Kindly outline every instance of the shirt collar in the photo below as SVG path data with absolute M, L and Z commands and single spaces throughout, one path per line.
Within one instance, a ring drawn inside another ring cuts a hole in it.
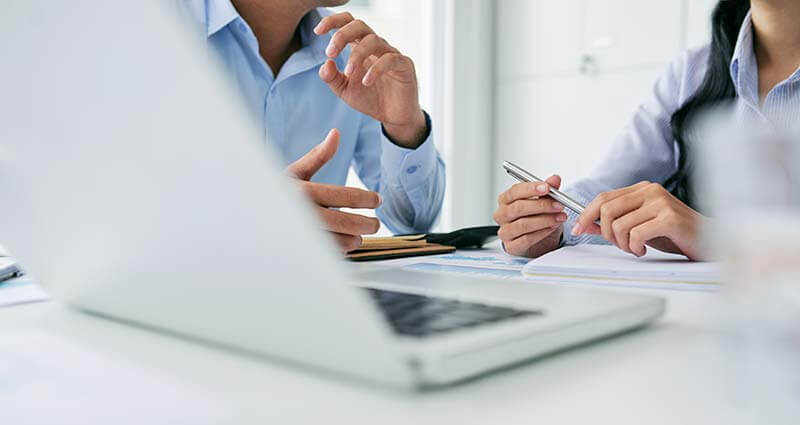
M 301 38 L 301 43 L 303 47 L 311 47 L 314 52 L 314 56 L 318 56 L 324 60 L 325 56 L 325 49 L 330 40 L 330 35 L 326 34 L 321 36 L 314 34 L 313 30 L 323 17 L 332 14 L 328 9 L 314 9 L 301 19 L 299 30 Z M 202 0 L 205 4 L 205 17 L 207 36 L 210 37 L 217 32 L 238 18 L 243 20 L 235 8 L 230 0 Z
M 753 41 L 754 37 L 750 12 L 748 12 L 740 28 L 730 66 L 730 75 L 738 95 L 747 99 L 757 105 L 759 104 L 758 83 L 758 67 L 754 49 Z M 800 67 L 795 72 L 782 83 L 794 83 L 800 80 Z
M 236 19 L 240 17 L 230 0 L 204 0 L 205 4 L 205 17 L 207 36 L 210 37 L 217 32 Z
M 301 38 L 301 49 L 293 54 L 291 58 L 285 63 L 275 81 L 275 84 L 288 77 L 306 71 L 322 64 L 327 58 L 325 50 L 331 38 L 331 34 L 316 35 L 313 31 L 314 27 L 321 21 L 322 17 L 331 13 L 325 9 L 314 9 L 304 16 L 298 26 L 298 31 Z M 337 62 L 342 60 L 341 55 L 337 58 Z M 339 62 L 340 67 L 344 66 Z
M 316 35 L 313 30 L 323 17 L 332 14 L 330 10 L 322 8 L 312 10 L 302 18 L 298 26 L 302 46 L 283 67 L 281 71 L 284 77 L 310 69 L 323 63 L 327 58 L 325 50 L 331 39 L 331 34 Z M 241 25 L 249 26 L 245 20 L 241 17 L 230 0 L 194 0 L 195 13 L 200 19 L 205 18 L 207 34 L 209 38 L 224 28 L 237 22 Z M 341 54 L 336 60 L 339 67 L 343 67 Z M 258 55 L 257 48 L 254 54 Z
M 749 11 L 744 19 L 739 31 L 729 71 L 737 93 L 741 97 L 745 97 L 758 103 L 758 70 L 753 45 L 753 34 L 751 16 Z
M 304 16 L 299 25 L 299 30 L 301 38 L 301 43 L 304 48 L 309 48 L 314 58 L 322 63 L 327 58 L 325 50 L 331 39 L 331 34 L 316 35 L 313 31 L 315 27 L 319 24 L 323 17 L 332 14 L 328 9 L 314 9 Z

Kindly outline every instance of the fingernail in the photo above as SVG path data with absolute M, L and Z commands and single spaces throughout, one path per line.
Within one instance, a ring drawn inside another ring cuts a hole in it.
M 326 55 L 329 57 L 333 57 L 334 55 L 334 47 L 331 42 L 331 44 L 328 45 L 325 51 Z
M 326 22 L 327 19 L 326 18 L 322 18 L 315 27 L 314 30 L 314 32 L 319 34 L 320 29 L 322 26 L 324 22 Z
M 362 81 L 362 85 L 368 86 L 370 83 L 371 76 L 371 72 L 368 71 L 366 75 L 363 77 Z
M 573 236 L 577 236 L 581 234 L 582 230 L 580 224 L 577 224 L 573 226 L 571 233 Z
M 546 193 L 547 191 L 547 185 L 543 183 L 543 184 L 538 185 L 536 188 L 540 193 Z
M 383 201 L 382 195 L 378 194 L 378 206 L 382 205 Z
M 556 216 L 556 221 L 560 222 L 564 222 L 568 219 L 567 218 L 566 214 L 562 213 Z
M 352 63 L 348 63 L 346 66 L 345 70 L 344 72 L 346 76 L 350 76 L 352 74 L 353 70 L 354 67 Z
M 552 206 L 554 210 L 559 211 L 563 210 L 564 208 L 565 207 L 561 204 L 557 202 L 553 202 Z

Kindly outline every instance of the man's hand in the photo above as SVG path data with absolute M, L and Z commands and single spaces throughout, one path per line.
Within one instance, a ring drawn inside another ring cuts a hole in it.
M 348 62 L 343 72 L 339 71 L 332 60 L 327 60 L 320 70 L 319 75 L 329 86 L 333 92 L 353 108 L 382 122 L 389 136 L 397 143 L 408 148 L 415 148 L 421 144 L 427 130 L 425 117 L 419 105 L 417 80 L 413 61 L 390 45 L 361 20 L 354 20 L 353 16 L 346 11 L 323 18 L 313 31 L 320 36 L 334 29 L 339 29 L 333 36 L 326 50 L 326 55 L 332 59 L 338 56 L 348 44 L 353 46 Z
M 558 189 L 561 183 L 561 178 L 555 175 L 548 178 L 545 183 L 517 183 L 498 197 L 498 207 L 494 214 L 494 219 L 500 226 L 498 233 L 505 249 L 509 254 L 530 257 L 536 257 L 558 248 L 563 229 L 563 223 L 568 218 L 563 211 L 564 207 L 547 195 L 551 186 Z
M 306 194 L 317 206 L 317 211 L 325 222 L 328 231 L 332 233 L 345 253 L 361 246 L 361 234 L 373 234 L 378 231 L 380 224 L 378 219 L 339 211 L 335 209 L 340 207 L 351 208 L 361 208 L 376 209 L 381 203 L 381 199 L 378 193 L 355 188 L 310 182 L 311 177 L 334 156 L 339 144 L 339 131 L 333 128 L 324 140 L 301 158 L 290 165 L 286 170 L 293 176 L 300 180 L 303 189 Z
M 574 236 L 582 233 L 601 234 L 607 240 L 621 249 L 637 256 L 645 255 L 647 245 L 662 251 L 686 255 L 691 260 L 701 259 L 702 255 L 699 248 L 700 228 L 705 218 L 669 193 L 662 185 L 644 181 L 631 186 L 602 193 L 593 200 L 578 219 L 572 231 Z M 600 226 L 593 222 L 600 219 Z

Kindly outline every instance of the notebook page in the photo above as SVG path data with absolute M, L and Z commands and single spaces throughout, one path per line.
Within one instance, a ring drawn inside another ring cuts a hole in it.
M 668 254 L 649 248 L 645 256 L 638 258 L 610 245 L 583 244 L 575 246 L 564 247 L 530 261 L 523 269 L 523 275 L 529 279 L 559 282 L 618 284 L 630 284 L 634 286 L 649 286 L 653 283 L 700 285 L 712 285 L 720 282 L 718 262 L 692 262 L 682 255 Z

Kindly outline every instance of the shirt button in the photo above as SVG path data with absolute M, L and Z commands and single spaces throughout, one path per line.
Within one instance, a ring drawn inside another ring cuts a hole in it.
M 248 30 L 246 25 L 242 22 L 239 22 L 238 25 L 238 29 L 243 33 L 247 33 Z
M 406 173 L 408 174 L 412 174 L 416 172 L 418 168 L 418 166 L 414 165 L 412 166 L 411 166 L 406 169 Z

